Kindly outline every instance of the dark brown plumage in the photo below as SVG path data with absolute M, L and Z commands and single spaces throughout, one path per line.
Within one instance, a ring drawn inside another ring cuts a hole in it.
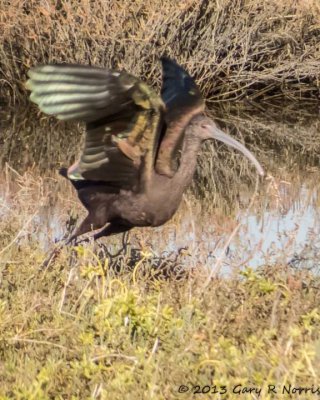
M 191 181 L 196 167 L 197 155 L 203 141 L 210 139 L 218 139 L 243 152 L 255 165 L 262 176 L 263 171 L 259 163 L 245 147 L 219 130 L 213 121 L 204 116 L 204 103 L 199 90 L 194 81 L 184 69 L 171 60 L 162 58 L 163 83 L 160 97 L 148 86 L 128 73 L 76 65 L 51 65 L 35 67 L 29 71 L 29 80 L 26 86 L 33 92 L 29 98 L 39 106 L 42 111 L 63 120 L 77 120 L 86 122 L 86 136 L 85 145 L 79 161 L 67 169 L 62 169 L 61 174 L 71 181 L 78 193 L 79 199 L 88 211 L 87 216 L 73 235 L 73 238 L 93 230 L 103 229 L 103 236 L 126 231 L 136 226 L 160 226 L 171 218 L 179 206 L 184 191 Z

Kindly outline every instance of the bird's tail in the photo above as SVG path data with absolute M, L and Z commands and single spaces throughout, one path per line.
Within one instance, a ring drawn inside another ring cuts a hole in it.
M 68 176 L 68 169 L 65 167 L 63 167 L 59 169 L 59 174 L 64 177 L 64 178 L 69 179 Z
M 70 181 L 73 186 L 77 191 L 81 189 L 90 185 L 90 182 L 85 180 L 78 180 L 70 179 L 68 175 L 68 168 L 64 167 L 63 167 L 59 169 L 59 174 L 65 178 Z

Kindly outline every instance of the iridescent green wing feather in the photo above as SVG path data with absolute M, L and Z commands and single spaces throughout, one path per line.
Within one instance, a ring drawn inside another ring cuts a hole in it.
M 96 181 L 103 181 L 117 188 L 139 190 L 150 178 L 154 164 L 161 126 L 164 105 L 161 99 L 153 90 L 136 78 L 127 73 L 85 66 L 73 65 L 47 65 L 33 68 L 28 72 L 29 79 L 26 86 L 32 92 L 30 98 L 45 114 L 54 115 L 59 119 L 82 121 L 86 123 L 86 134 L 85 145 L 80 160 L 68 170 L 69 179 L 84 179 Z

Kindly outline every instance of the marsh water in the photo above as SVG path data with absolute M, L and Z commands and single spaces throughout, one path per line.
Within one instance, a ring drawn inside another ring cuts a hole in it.
M 255 154 L 266 170 L 266 178 L 259 179 L 250 164 L 239 154 L 217 143 L 205 145 L 199 159 L 199 164 L 192 187 L 187 192 L 176 216 L 163 227 L 134 229 L 126 240 L 132 245 L 147 249 L 158 255 L 183 251 L 186 263 L 196 266 L 202 264 L 224 271 L 247 266 L 256 267 L 260 265 L 280 263 L 317 269 L 320 252 L 320 203 L 319 192 L 320 164 L 320 125 L 319 106 L 314 103 L 284 104 L 265 104 L 251 104 L 241 108 L 230 105 L 212 109 L 212 113 L 223 129 L 247 145 Z M 2 171 L 0 177 L 0 211 L 2 231 L 1 236 L 1 257 L 6 257 L 6 248 L 14 241 L 14 245 L 34 241 L 46 250 L 85 215 L 72 188 L 56 172 L 61 165 L 67 165 L 74 161 L 81 149 L 83 128 L 76 125 L 66 124 L 31 113 L 27 110 L 12 113 L 7 112 L 2 115 L 2 130 L 0 141 Z M 101 239 L 114 249 L 121 248 L 121 237 Z M 5 232 L 9 226 L 12 231 L 10 235 Z

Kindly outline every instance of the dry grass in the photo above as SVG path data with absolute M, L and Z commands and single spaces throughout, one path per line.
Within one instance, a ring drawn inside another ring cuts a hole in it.
M 59 2 L 34 0 L 29 2 L 1 0 L 0 31 L 2 39 L 0 45 L 0 85 L 1 101 L 12 106 L 26 103 L 26 92 L 23 85 L 27 70 L 35 64 L 53 62 L 74 62 L 126 69 L 153 84 L 160 85 L 160 69 L 157 62 L 160 55 L 166 54 L 177 59 L 195 76 L 204 94 L 211 102 L 231 100 L 275 98 L 284 96 L 291 99 L 319 98 L 319 60 L 320 12 L 317 0 L 259 1 L 255 0 L 187 1 L 177 6 L 176 1 L 166 0 L 157 2 L 141 0 L 132 2 L 99 1 L 91 2 L 84 0 L 78 2 L 68 1 Z

